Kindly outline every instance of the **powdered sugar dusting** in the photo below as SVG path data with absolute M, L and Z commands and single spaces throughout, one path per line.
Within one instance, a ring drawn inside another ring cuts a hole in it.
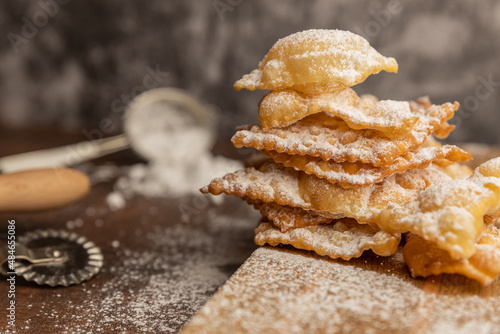
M 362 37 L 347 31 L 335 30 L 321 30 L 313 29 L 293 34 L 277 41 L 266 56 L 259 64 L 258 68 L 235 83 L 236 90 L 244 88 L 252 90 L 257 89 L 266 89 L 275 90 L 290 88 L 309 93 L 323 92 L 352 86 L 363 81 L 370 75 L 385 70 L 389 72 L 397 72 L 397 63 L 395 59 L 383 57 Z
M 208 333 L 234 332 L 243 333 L 281 332 L 296 333 L 356 332 L 379 333 L 407 333 L 413 330 L 420 333 L 438 333 L 449 332 L 466 333 L 472 329 L 476 333 L 486 333 L 500 326 L 500 299 L 482 297 L 480 293 L 452 295 L 434 293 L 440 284 L 446 288 L 448 277 L 442 277 L 436 283 L 432 277 L 424 283 L 420 280 L 413 280 L 408 277 L 403 263 L 389 259 L 374 258 L 370 260 L 383 266 L 391 265 L 392 270 L 385 272 L 379 268 L 375 271 L 358 268 L 359 264 L 333 261 L 291 250 L 260 248 L 252 256 L 193 320 L 184 330 L 184 334 L 202 332 Z M 452 282 L 453 286 L 460 290 L 459 282 Z
M 118 179 L 115 184 L 115 191 L 121 194 L 124 198 L 129 199 L 137 195 L 144 196 L 148 198 L 157 197 L 166 197 L 170 198 L 183 196 L 189 194 L 198 194 L 199 188 L 209 182 L 212 178 L 221 176 L 229 172 L 242 167 L 242 163 L 238 161 L 229 159 L 221 156 L 214 156 L 209 152 L 205 151 L 203 152 L 196 152 L 185 159 L 168 163 L 152 161 L 148 164 L 137 164 L 130 167 L 126 170 L 126 174 Z M 181 147 L 187 153 L 191 152 L 185 147 Z
M 408 102 L 391 100 L 375 101 L 371 98 L 360 98 L 351 88 L 335 91 L 335 92 L 312 95 L 302 94 L 296 91 L 288 90 L 272 92 L 265 96 L 259 106 L 259 119 L 264 130 L 274 127 L 280 128 L 291 124 L 307 116 L 320 112 L 326 112 L 342 119 L 353 129 L 372 129 L 380 132 L 391 139 L 402 138 L 410 132 L 418 117 L 417 113 L 412 113 Z
M 448 159 L 455 161 L 467 160 L 471 157 L 464 151 L 455 146 L 449 145 L 445 145 L 441 147 L 423 147 L 408 153 L 396 159 L 388 168 L 374 167 L 368 164 L 356 163 L 336 163 L 334 160 L 326 161 L 308 156 L 289 155 L 285 153 L 279 153 L 272 151 L 266 151 L 265 154 L 271 157 L 274 161 L 284 164 L 285 166 L 294 168 L 327 180 L 334 183 L 338 183 L 344 187 L 363 186 L 368 186 L 374 183 L 379 182 L 385 177 L 389 176 L 396 173 L 401 173 L 409 169 L 422 169 L 428 167 L 432 162 L 443 159 Z M 355 169 L 355 173 L 349 172 Z
M 428 99 L 420 99 L 416 102 L 409 103 L 413 113 L 420 118 L 407 136 L 401 139 L 392 140 L 371 130 L 353 130 L 343 121 L 323 113 L 311 115 L 285 128 L 265 131 L 257 125 L 249 126 L 235 134 L 231 140 L 236 147 L 252 147 L 259 150 L 265 149 L 290 154 L 308 155 L 328 160 L 369 163 L 375 166 L 387 167 L 399 156 L 422 145 L 430 134 L 436 131 L 445 132 L 452 129 L 446 126 L 446 120 L 453 116 L 454 111 L 458 108 L 458 104 L 431 105 Z
M 327 224 L 331 222 L 331 219 L 330 219 L 317 215 L 310 211 L 306 211 L 299 208 L 294 208 L 287 206 L 281 206 L 275 203 L 264 203 L 260 201 L 255 201 L 247 199 L 248 204 L 253 204 L 256 209 L 259 209 L 262 215 L 272 221 L 273 225 L 280 228 L 283 233 L 291 229 L 309 226 L 314 226 L 320 224 Z
M 475 253 L 475 243 L 478 239 L 483 229 L 483 217 L 487 215 L 496 216 L 500 214 L 500 179 L 496 177 L 486 177 L 479 173 L 483 165 L 492 175 L 500 172 L 494 169 L 500 167 L 500 158 L 485 163 L 477 168 L 474 174 L 467 179 L 456 179 L 434 185 L 422 191 L 414 201 L 403 206 L 393 203 L 376 218 L 378 225 L 384 230 L 391 232 L 411 232 L 419 235 L 429 241 L 434 242 L 442 249 L 446 250 L 453 259 L 467 259 Z
M 280 205 L 286 205 L 313 211 L 321 216 L 334 219 L 344 217 L 354 218 L 360 222 L 371 223 L 376 215 L 391 203 L 398 203 L 402 205 L 415 199 L 419 193 L 430 185 L 451 179 L 446 174 L 431 168 L 416 170 L 409 170 L 405 173 L 389 177 L 371 187 L 345 188 L 327 181 L 283 166 L 275 163 L 266 163 L 258 170 L 251 168 L 226 175 L 221 179 L 214 179 L 203 191 L 217 195 L 223 192 L 241 197 L 248 197 L 266 202 L 275 202 Z
M 291 245 L 299 249 L 312 250 L 320 255 L 326 255 L 332 258 L 340 258 L 347 260 L 358 257 L 366 250 L 371 249 L 375 253 L 379 255 L 386 256 L 392 255 L 397 250 L 400 240 L 400 234 L 391 235 L 382 231 L 377 230 L 367 225 L 360 225 L 354 220 L 344 219 L 324 224 L 292 229 L 284 233 L 272 223 L 266 220 L 261 221 L 255 231 L 255 242 L 259 245 L 268 244 L 274 246 L 281 244 Z
M 130 249 L 126 243 L 111 239 L 106 251 L 114 254 L 105 254 L 105 264 L 98 277 L 102 280 L 98 283 L 86 282 L 70 288 L 74 299 L 57 299 L 56 294 L 64 294 L 64 290 L 54 290 L 50 298 L 39 299 L 39 296 L 34 296 L 33 305 L 27 305 L 28 300 L 24 300 L 20 307 L 27 308 L 33 318 L 50 318 L 55 327 L 49 332 L 58 333 L 175 333 L 190 319 L 227 279 L 238 266 L 246 260 L 253 250 L 252 233 L 258 215 L 244 205 L 235 205 L 239 209 L 239 213 L 228 216 L 215 211 L 208 212 L 203 223 L 150 226 L 151 230 L 140 237 Z M 18 332 L 33 332 L 28 330 L 29 324 L 17 323 Z M 46 332 L 42 330 L 34 332 Z

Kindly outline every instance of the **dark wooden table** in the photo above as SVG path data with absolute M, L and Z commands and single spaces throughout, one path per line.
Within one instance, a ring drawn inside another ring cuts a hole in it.
M 170 333 L 177 332 L 202 306 L 240 265 L 247 259 L 255 248 L 252 231 L 258 218 L 241 200 L 229 198 L 217 205 L 200 196 L 188 196 L 173 199 L 161 198 L 148 199 L 139 197 L 128 200 L 125 208 L 117 211 L 111 211 L 105 199 L 112 188 L 114 180 L 93 185 L 90 195 L 80 202 L 64 208 L 46 212 L 15 214 L 0 214 L 0 230 L 1 242 L 5 244 L 8 219 L 16 219 L 16 235 L 20 236 L 28 231 L 51 228 L 72 231 L 87 237 L 100 247 L 104 256 L 104 265 L 100 273 L 89 281 L 75 286 L 54 288 L 39 286 L 17 277 L 15 287 L 16 317 L 15 324 L 18 333 Z M 86 139 L 80 134 L 63 134 L 52 130 L 35 129 L 13 130 L 0 128 L 0 156 L 73 143 Z M 0 334 L 8 330 L 6 309 L 8 305 L 7 291 L 8 285 L 5 277 L 0 277 Z M 112 162 L 119 165 L 129 165 L 141 161 L 129 150 L 95 161 L 96 165 Z M 218 144 L 215 152 L 240 157 L 229 144 Z

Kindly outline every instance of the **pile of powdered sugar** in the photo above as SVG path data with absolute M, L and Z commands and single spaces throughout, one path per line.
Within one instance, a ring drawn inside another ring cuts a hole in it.
M 221 156 L 214 156 L 208 151 L 198 152 L 193 156 L 186 157 L 186 159 L 166 162 L 167 161 L 151 161 L 147 164 L 136 164 L 127 169 L 126 173 L 117 180 L 114 187 L 115 191 L 122 194 L 127 200 L 135 195 L 141 195 L 147 197 L 177 197 L 193 193 L 198 193 L 200 188 L 209 183 L 212 178 L 216 177 L 220 177 L 230 172 L 243 167 L 240 161 L 231 160 Z M 178 149 L 186 149 L 182 147 Z
M 213 144 L 214 130 L 211 126 L 200 121 L 195 114 L 184 109 L 179 109 L 173 105 L 159 104 L 147 108 L 143 111 L 132 113 L 126 124 L 127 133 L 131 140 L 132 147 L 140 154 L 148 159 L 148 163 L 142 163 L 121 169 L 121 174 L 114 185 L 114 191 L 107 196 L 107 201 L 111 210 L 119 210 L 125 206 L 127 200 L 137 195 L 147 197 L 164 197 L 173 198 L 195 193 L 213 178 L 221 176 L 233 170 L 242 168 L 242 163 L 220 156 L 214 156 L 210 150 Z
M 210 149 L 214 142 L 214 128 L 209 120 L 210 116 L 209 109 L 203 109 L 205 112 L 188 109 L 184 106 L 174 102 L 166 101 L 158 101 L 143 106 L 139 109 L 132 108 L 128 114 L 125 124 L 125 130 L 131 141 L 132 147 L 141 155 L 148 160 L 164 160 L 169 161 L 182 160 L 194 153 L 205 151 Z

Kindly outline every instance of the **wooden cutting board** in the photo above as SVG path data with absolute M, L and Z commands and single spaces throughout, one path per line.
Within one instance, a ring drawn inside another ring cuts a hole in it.
M 411 278 L 403 260 L 401 250 L 391 257 L 380 257 L 367 251 L 361 258 L 348 261 L 335 260 L 287 247 L 260 247 L 251 256 L 189 323 L 183 330 L 182 334 L 201 333 L 444 333 L 500 333 L 500 279 L 487 287 L 482 287 L 474 281 L 458 275 L 444 275 L 421 278 Z M 472 167 L 492 157 L 500 156 L 500 150 L 474 145 L 461 145 L 476 157 Z
M 400 252 L 389 258 L 378 257 L 370 253 L 354 261 L 336 261 L 289 248 L 273 248 L 263 247 L 258 249 L 202 309 L 183 330 L 182 334 L 199 333 L 400 333 L 440 333 L 463 332 L 489 333 L 500 330 L 500 283 L 495 283 L 486 288 L 461 276 L 445 275 L 420 279 L 410 278 Z

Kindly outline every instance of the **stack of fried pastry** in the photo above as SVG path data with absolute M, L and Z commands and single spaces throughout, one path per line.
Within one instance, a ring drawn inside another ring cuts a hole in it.
M 348 260 L 359 256 L 367 249 L 381 256 L 390 256 L 396 252 L 403 232 L 409 235 L 403 254 L 414 277 L 443 273 L 461 273 L 488 285 L 500 272 L 500 234 L 492 223 L 500 213 L 500 162 L 493 160 L 473 172 L 458 162 L 472 159 L 468 153 L 454 145 L 441 145 L 434 138 L 446 138 L 454 126 L 447 123 L 459 106 L 457 102 L 433 105 L 426 96 L 413 101 L 378 100 L 374 95 L 359 96 L 350 87 L 381 71 L 397 72 L 398 66 L 395 59 L 382 56 L 363 38 L 350 32 L 335 30 L 307 30 L 279 40 L 254 70 L 235 83 L 235 89 L 266 89 L 270 91 L 259 104 L 259 125 L 242 126 L 231 140 L 236 147 L 249 147 L 262 151 L 266 158 L 254 159 L 248 168 L 215 179 L 200 191 L 217 195 L 222 193 L 240 196 L 260 211 L 263 217 L 255 230 L 255 242 L 260 245 L 288 244 L 300 249 L 311 250 L 321 255 Z M 495 257 L 495 266 L 486 265 Z

